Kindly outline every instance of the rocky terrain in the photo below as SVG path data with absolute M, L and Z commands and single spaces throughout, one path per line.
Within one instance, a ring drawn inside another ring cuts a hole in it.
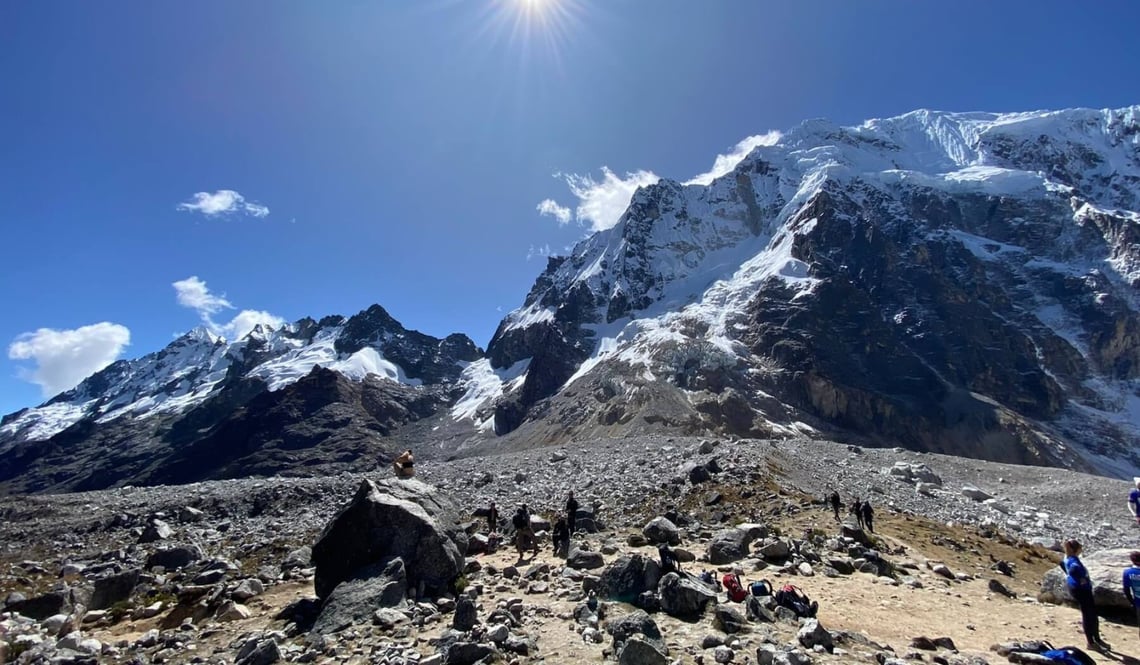
M 737 439 L 642 436 L 449 461 L 419 450 L 416 481 L 396 481 L 387 470 L 313 478 L 246 479 L 0 499 L 0 661 L 78 663 L 94 662 L 545 663 L 800 663 L 1005 662 L 990 645 L 1033 638 L 1083 645 L 1076 609 L 1043 603 L 1060 538 L 1079 537 L 1092 555 L 1135 543 L 1135 529 L 1125 509 L 1126 483 L 1068 471 L 802 439 Z M 748 607 L 693 579 L 659 574 L 654 542 L 675 543 L 687 573 L 741 569 L 743 579 L 796 584 L 821 604 L 816 621 L 798 619 L 768 600 Z M 496 500 L 505 532 L 514 507 L 528 503 L 541 537 L 570 489 L 577 493 L 582 527 L 566 559 L 554 555 L 548 539 L 537 555 L 520 558 L 509 545 L 486 554 L 484 507 Z M 876 509 L 874 534 L 835 521 L 820 497 L 834 487 L 849 501 L 868 498 Z M 1109 622 L 1103 632 L 1121 654 L 1140 653 L 1135 627 Z

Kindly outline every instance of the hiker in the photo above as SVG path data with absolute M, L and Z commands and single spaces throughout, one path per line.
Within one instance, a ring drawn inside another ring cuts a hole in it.
M 516 545 L 521 559 L 524 553 L 528 549 L 533 549 L 533 554 L 537 555 L 539 551 L 539 546 L 530 521 L 530 512 L 527 504 L 522 504 L 518 509 L 512 519 L 512 523 L 516 530 Z
M 576 529 L 576 522 L 577 512 L 579 508 L 579 504 L 576 500 L 572 491 L 569 491 L 566 506 L 566 517 L 569 535 L 573 535 Z
M 870 533 L 874 533 L 873 523 L 874 511 L 869 500 L 862 502 L 860 514 L 863 528 Z
M 1140 551 L 1134 551 L 1130 553 L 1130 560 L 1132 565 L 1123 571 L 1123 581 L 1124 593 L 1136 612 L 1138 620 L 1140 617 Z
M 1108 651 L 1111 647 L 1101 639 L 1099 631 L 1099 619 L 1096 611 L 1091 580 L 1087 570 L 1078 557 L 1083 550 L 1082 544 L 1074 538 L 1064 541 L 1063 548 L 1066 555 L 1061 564 L 1066 573 L 1066 582 L 1071 595 L 1078 603 L 1082 618 L 1082 626 L 1087 642 L 1087 648 L 1099 651 Z
M 567 520 L 563 517 L 559 517 L 552 529 L 552 542 L 555 555 L 564 558 L 568 557 L 570 541 L 570 533 Z
M 489 505 L 487 513 L 488 529 L 489 532 L 495 532 L 497 529 L 498 520 L 499 516 L 495 502 L 492 500 Z
M 1137 526 L 1140 526 L 1140 477 L 1134 477 L 1134 488 L 1130 491 L 1128 499 L 1128 506 L 1131 513 Z
M 830 504 L 834 514 L 835 522 L 841 522 L 840 511 L 841 504 L 840 497 L 837 491 L 833 491 L 829 498 Z
M 414 476 L 414 460 L 411 449 L 407 449 L 393 461 L 392 465 L 395 473 L 398 478 L 409 478 Z
M 679 558 L 675 552 L 669 547 L 667 543 L 662 543 L 658 548 L 661 571 L 662 575 L 672 572 L 681 574 L 682 572 Z
M 862 501 L 857 497 L 851 506 L 850 513 L 855 519 L 859 528 L 864 529 L 865 528 L 862 514 Z

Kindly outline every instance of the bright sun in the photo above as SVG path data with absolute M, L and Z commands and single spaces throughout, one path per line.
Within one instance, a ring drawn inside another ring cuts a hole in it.
M 501 38 L 519 47 L 532 56 L 542 50 L 558 59 L 561 48 L 569 39 L 579 23 L 587 3 L 593 0 L 488 0 L 486 20 L 479 31 L 482 35 L 489 35 L 496 41 Z

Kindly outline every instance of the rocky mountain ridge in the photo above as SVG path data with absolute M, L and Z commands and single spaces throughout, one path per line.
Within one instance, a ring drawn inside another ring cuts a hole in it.
M 812 433 L 1018 463 L 1063 465 L 1126 476 L 1140 469 L 1140 458 L 1131 442 L 1140 431 L 1140 299 L 1140 108 L 1008 114 L 917 112 L 849 128 L 812 120 L 754 150 L 730 172 L 705 185 L 664 180 L 638 190 L 618 224 L 581 242 L 568 257 L 552 258 L 520 308 L 503 319 L 482 362 L 505 379 L 479 416 L 497 432 L 584 431 L 602 435 L 651 419 L 684 432 L 716 431 L 754 436 Z
M 12 490 L 93 489 L 120 483 L 188 482 L 206 478 L 278 473 L 307 468 L 311 473 L 338 459 L 391 458 L 392 446 L 381 441 L 407 423 L 426 418 L 455 401 L 463 366 L 482 357 L 482 352 L 468 337 L 456 333 L 441 340 L 404 327 L 377 304 L 351 317 L 305 318 L 275 330 L 259 326 L 240 340 L 230 342 L 198 327 L 158 351 L 134 360 L 118 361 L 42 405 L 6 416 L 0 426 L 0 485 Z

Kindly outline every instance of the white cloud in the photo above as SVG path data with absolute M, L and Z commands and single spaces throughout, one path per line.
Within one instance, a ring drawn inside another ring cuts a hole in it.
M 548 243 L 542 246 L 536 247 L 532 245 L 529 249 L 525 260 L 529 261 L 536 256 L 541 257 L 548 257 L 552 254 Z
M 201 192 L 193 193 L 192 200 L 177 204 L 177 209 L 182 211 L 199 212 L 209 217 L 239 213 L 259 218 L 267 216 L 270 212 L 268 207 L 258 203 L 247 201 L 244 196 L 233 190 L 218 190 L 213 193 Z
M 242 310 L 227 323 L 220 323 L 214 320 L 213 315 L 223 310 L 236 308 L 225 296 L 211 293 L 204 281 L 194 276 L 173 283 L 178 303 L 183 306 L 197 311 L 203 322 L 210 331 L 229 340 L 240 340 L 259 324 L 272 329 L 280 328 L 286 322 L 282 318 L 265 311 L 255 310 Z
M 781 133 L 777 131 L 770 131 L 765 134 L 750 136 L 737 143 L 729 153 L 718 155 L 711 170 L 705 173 L 698 175 L 683 184 L 689 185 L 694 184 L 707 186 L 714 180 L 730 172 L 755 148 L 759 146 L 769 146 L 776 145 L 782 137 Z
M 581 223 L 589 225 L 591 231 L 599 231 L 614 227 L 627 208 L 633 195 L 638 188 L 656 183 L 660 178 L 652 172 L 641 170 L 629 173 L 622 177 L 616 174 L 607 167 L 601 167 L 602 181 L 596 181 L 589 175 L 566 174 L 562 176 L 579 202 L 575 212 L 576 219 Z
M 130 342 L 130 330 L 124 326 L 107 322 L 102 322 L 69 330 L 59 330 L 44 328 L 18 336 L 8 347 L 8 357 L 13 360 L 32 360 L 36 365 L 34 369 L 20 368 L 20 377 L 40 386 L 44 397 L 50 397 L 74 387 L 84 379 L 114 362 Z
M 570 208 L 562 206 L 552 199 L 545 199 L 538 204 L 536 208 L 540 215 L 553 217 L 558 221 L 560 225 L 565 225 L 571 220 L 572 212 Z
M 204 316 L 216 313 L 224 309 L 232 309 L 233 305 L 223 296 L 213 295 L 209 290 L 205 282 L 196 276 L 192 276 L 186 279 L 175 282 L 172 285 L 176 291 L 178 304 L 196 310 Z

